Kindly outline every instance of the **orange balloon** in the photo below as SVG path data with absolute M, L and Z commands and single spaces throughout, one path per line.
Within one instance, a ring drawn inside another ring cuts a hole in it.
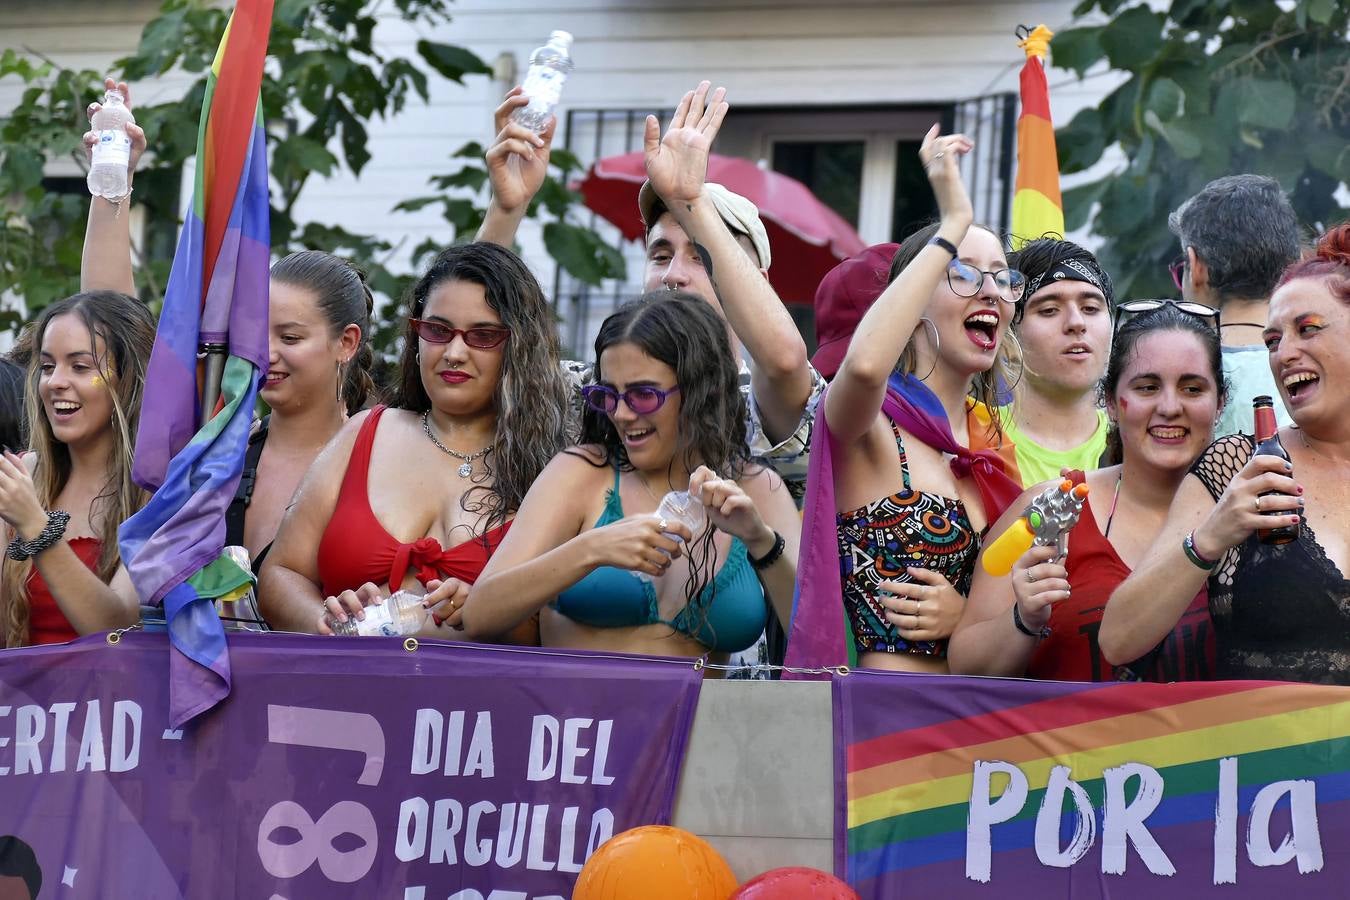
M 716 850 L 704 840 L 684 830 L 668 826 L 642 826 L 616 835 L 602 845 L 587 861 L 575 884 L 571 900 L 725 900 L 737 888 L 737 881 L 729 866 Z

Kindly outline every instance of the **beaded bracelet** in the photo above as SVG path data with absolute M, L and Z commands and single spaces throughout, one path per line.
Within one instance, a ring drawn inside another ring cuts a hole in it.
M 1183 539 L 1182 548 L 1186 556 L 1196 566 L 1205 571 L 1212 571 L 1216 566 L 1219 560 L 1207 560 L 1199 553 L 1195 546 L 1194 539 L 1194 530 Z
M 21 562 L 37 555 L 53 546 L 61 540 L 70 519 L 70 514 L 62 510 L 54 509 L 47 513 L 47 523 L 36 538 L 31 541 L 24 541 L 17 535 L 8 545 L 7 554 L 10 559 Z
M 747 557 L 753 569 L 760 571 L 764 570 L 776 563 L 781 556 L 785 548 L 785 540 L 782 535 L 774 531 L 775 542 L 772 548 L 762 558 Z

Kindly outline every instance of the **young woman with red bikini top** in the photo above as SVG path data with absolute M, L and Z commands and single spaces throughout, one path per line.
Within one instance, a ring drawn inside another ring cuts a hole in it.
M 275 629 L 330 633 L 324 617 L 364 616 L 363 609 L 402 588 L 425 593 L 428 615 L 421 634 L 448 639 L 461 639 L 460 618 L 464 597 L 507 529 L 527 489 L 552 456 L 563 448 L 568 394 L 559 367 L 553 320 L 537 282 L 516 255 L 494 244 L 477 243 L 443 250 L 413 289 L 395 403 L 355 415 L 309 470 L 261 573 L 260 600 L 265 617 Z M 506 638 L 515 642 L 536 643 L 536 625 L 529 621 Z

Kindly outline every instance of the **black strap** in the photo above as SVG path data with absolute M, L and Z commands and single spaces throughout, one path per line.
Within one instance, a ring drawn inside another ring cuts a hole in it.
M 266 440 L 271 416 L 266 416 L 260 422 L 259 427 L 250 437 L 243 470 L 237 489 L 225 513 L 226 533 L 226 546 L 244 545 L 244 521 L 255 487 L 257 470 Z

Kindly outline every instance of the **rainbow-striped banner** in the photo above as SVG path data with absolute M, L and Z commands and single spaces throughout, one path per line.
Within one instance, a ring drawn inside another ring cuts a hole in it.
M 1011 228 L 1013 249 L 1018 249 L 1025 242 L 1049 234 L 1063 236 L 1065 226 L 1055 138 L 1050 109 L 1049 90 L 1044 68 L 1044 60 L 1053 32 L 1044 25 L 1039 25 L 1018 43 L 1026 53 L 1026 60 L 1020 74 L 1021 115 L 1018 122 L 1017 143 L 1017 166 Z
M 1217 682 L 1176 684 L 1066 683 L 855 672 L 834 680 L 837 752 L 836 868 L 864 898 L 921 897 L 1110 897 L 1187 898 L 1222 891 L 1224 896 L 1275 896 L 1277 891 L 1301 890 L 1303 896 L 1343 896 L 1350 891 L 1350 689 L 1262 682 Z

